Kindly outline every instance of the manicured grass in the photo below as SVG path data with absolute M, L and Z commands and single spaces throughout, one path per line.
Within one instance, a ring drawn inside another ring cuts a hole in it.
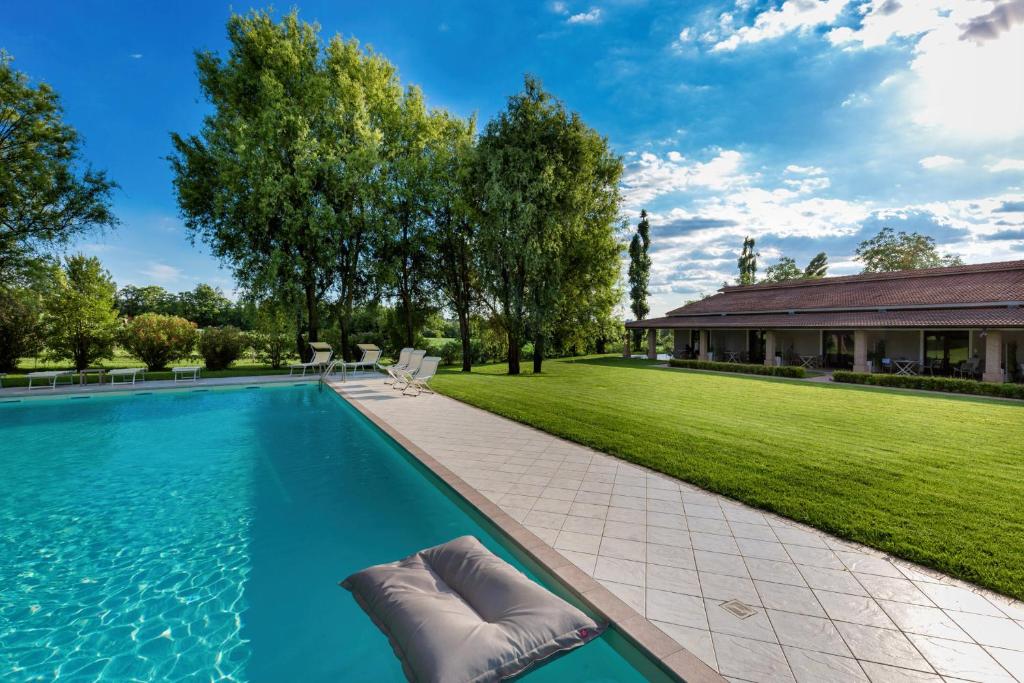
M 649 363 L 602 357 L 545 361 L 543 374 L 507 377 L 505 365 L 485 366 L 467 374 L 447 370 L 432 385 L 444 394 L 558 435 L 669 474 L 702 487 L 1024 600 L 1024 405 L 982 398 L 932 396 L 882 389 L 658 368 Z

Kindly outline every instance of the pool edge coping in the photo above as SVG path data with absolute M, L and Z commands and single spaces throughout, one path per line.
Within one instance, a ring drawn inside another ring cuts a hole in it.
M 338 387 L 328 381 L 328 386 L 340 397 L 406 450 L 468 504 L 501 531 L 505 537 L 557 579 L 579 599 L 610 622 L 625 637 L 663 668 L 684 681 L 695 683 L 723 683 L 726 679 L 688 650 L 683 647 L 593 578 L 584 572 L 457 475 L 381 418 L 365 407 L 359 399 L 347 395 Z

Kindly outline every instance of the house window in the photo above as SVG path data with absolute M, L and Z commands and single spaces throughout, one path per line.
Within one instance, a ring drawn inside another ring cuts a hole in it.
M 926 362 L 934 362 L 939 365 L 944 373 L 948 373 L 961 362 L 966 361 L 969 357 L 969 331 L 929 331 L 924 332 Z
M 825 367 L 836 369 L 853 369 L 854 335 L 852 331 L 845 331 L 825 330 L 823 334 L 823 350 Z

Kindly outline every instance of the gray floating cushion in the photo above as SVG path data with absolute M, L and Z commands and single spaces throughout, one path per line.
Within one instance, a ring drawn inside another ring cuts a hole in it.
M 463 536 L 441 545 L 426 549 L 399 561 L 370 567 L 352 575 L 341 583 L 387 636 L 410 681 L 451 683 L 496 681 L 513 676 L 557 652 L 581 646 L 599 634 L 603 627 L 575 607 L 541 587 L 485 548 L 474 536 Z

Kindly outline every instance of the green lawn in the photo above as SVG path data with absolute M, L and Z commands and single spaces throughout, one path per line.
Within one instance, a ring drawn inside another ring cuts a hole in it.
M 432 383 L 442 393 L 555 434 L 672 475 L 702 487 L 1024 600 L 1024 405 L 982 398 L 933 396 L 899 391 L 657 368 L 643 362 L 593 357 L 545 362 L 543 374 L 508 377 L 503 365 L 481 367 L 469 375 L 447 370 Z

